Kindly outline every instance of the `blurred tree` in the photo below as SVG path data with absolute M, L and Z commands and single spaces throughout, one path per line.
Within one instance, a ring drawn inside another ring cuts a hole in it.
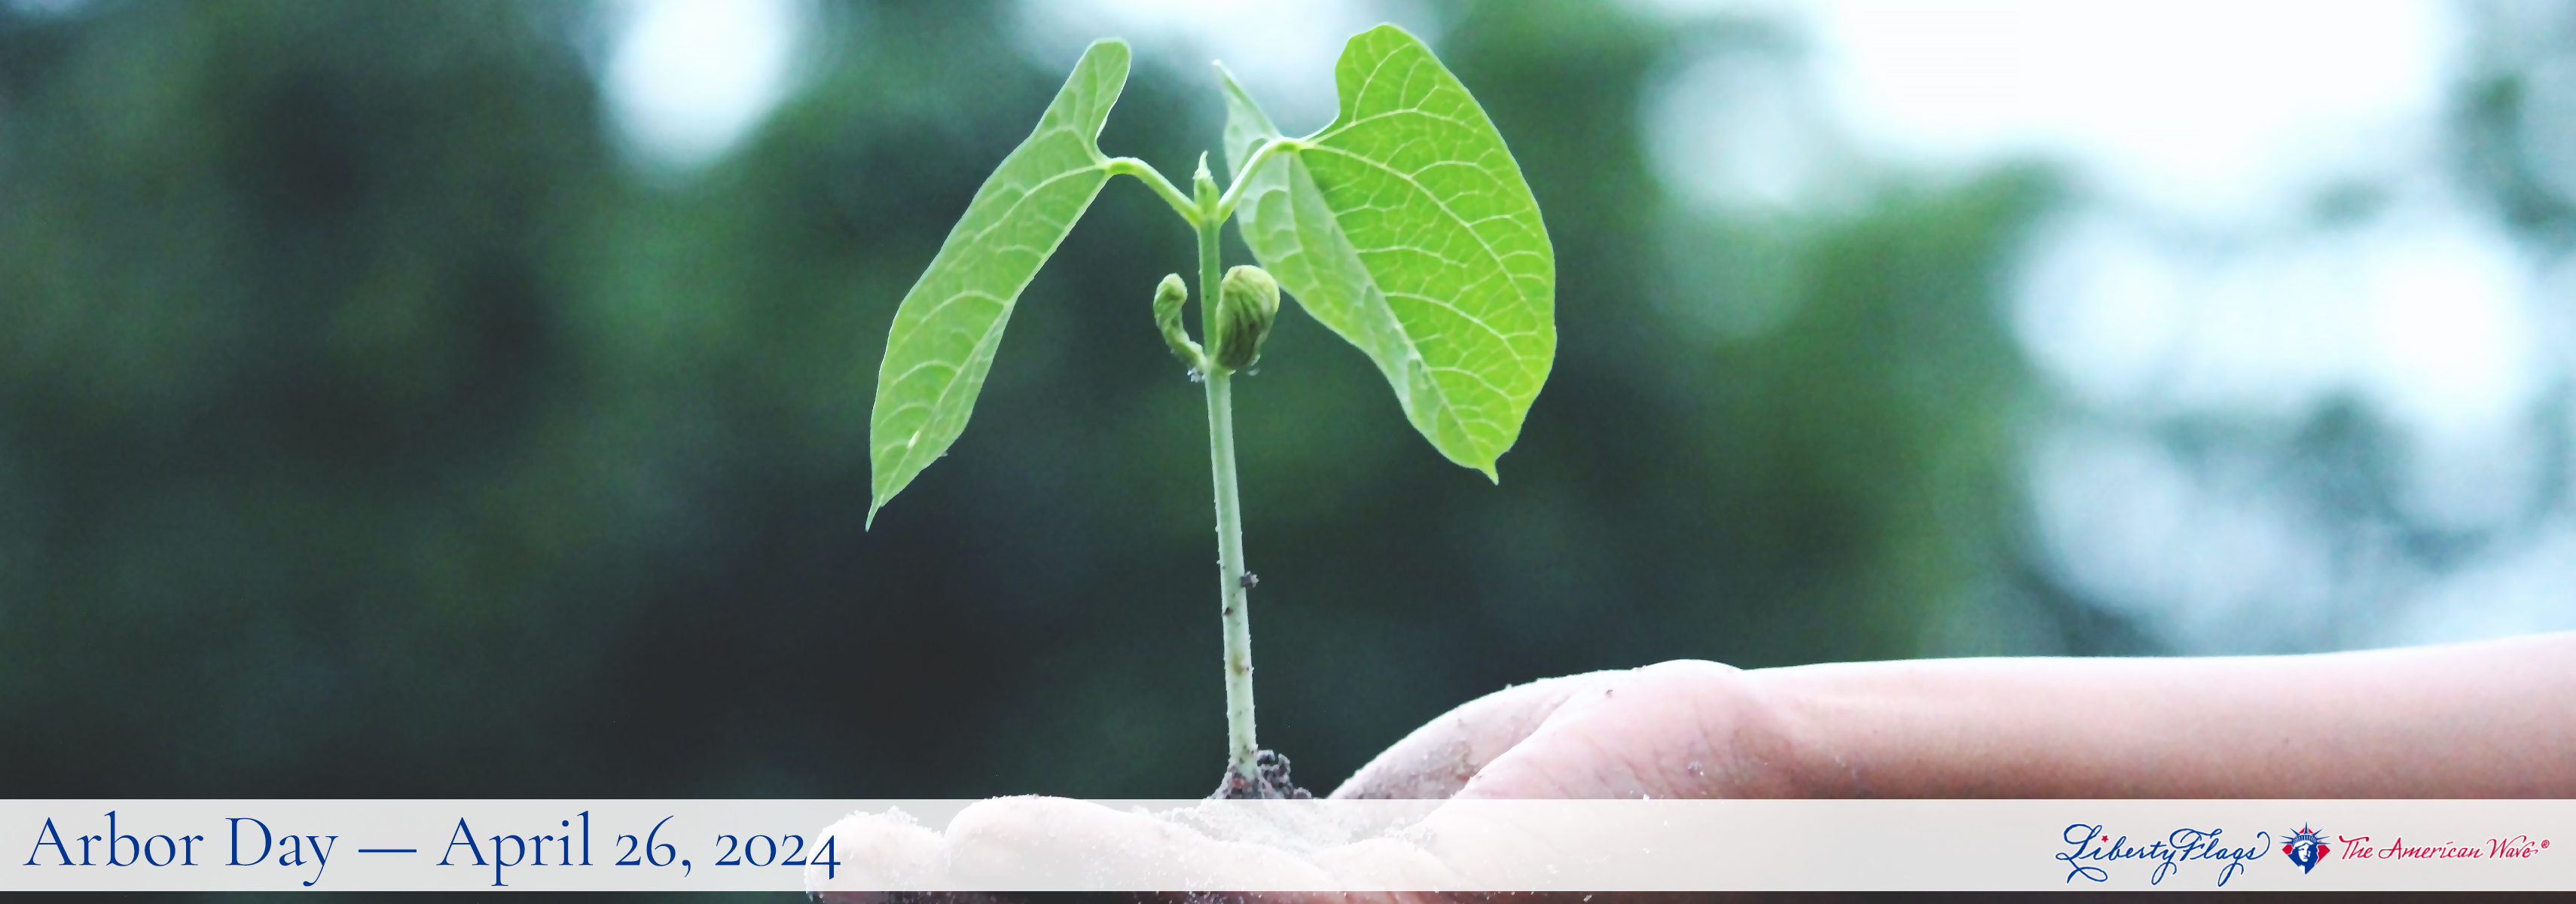
M 0 18 L 0 646 L 0 717 L 27 728 L 0 758 L 16 795 L 1139 796 L 1204 794 L 1223 764 L 1200 408 L 1149 324 L 1154 280 L 1189 265 L 1188 239 L 1138 186 L 1114 185 L 1027 293 L 972 430 L 866 533 L 865 413 L 890 312 L 991 164 L 1025 133 L 1063 73 L 1014 44 L 1016 8 L 994 3 L 832 5 L 809 82 L 738 155 L 678 185 L 631 178 L 603 140 L 573 4 L 334 5 L 108 3 L 59 19 Z M 1300 315 L 1287 315 L 1238 401 L 1250 546 L 1259 558 L 1264 736 L 1324 787 L 1423 719 L 1505 682 L 1689 655 L 1754 665 L 1913 654 L 2012 579 L 2010 442 L 2024 371 L 1994 312 L 1996 270 L 2055 189 L 2032 170 L 1936 181 L 1897 174 L 1848 214 L 1762 220 L 1671 201 L 1642 159 L 1637 99 L 1689 35 L 1610 3 L 1442 5 L 1438 46 L 1508 136 L 1547 214 L 1560 260 L 1560 362 L 1497 486 L 1447 463 L 1410 433 L 1373 367 Z M 1102 143 L 1183 174 L 1220 125 L 1210 73 L 1147 51 Z M 1758 335 L 1713 332 L 1694 311 L 1761 293 L 1784 313 Z
M 611 193 L 587 74 L 557 37 L 575 9 L 559 4 L 314 5 L 121 3 L 0 28 L 8 79 L 0 208 L 0 458 L 6 707 L 13 723 L 34 727 L 4 755 L 18 792 L 138 794 L 464 792 L 483 780 L 453 765 L 504 753 L 566 752 L 545 725 L 562 697 L 585 694 L 598 614 L 567 588 L 606 579 L 637 548 L 610 456 L 594 459 L 563 263 Z

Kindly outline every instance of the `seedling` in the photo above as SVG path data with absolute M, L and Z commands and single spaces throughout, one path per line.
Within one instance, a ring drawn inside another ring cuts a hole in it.
M 1368 355 L 1384 374 L 1409 422 L 1444 456 L 1498 481 L 1495 460 L 1512 445 L 1554 359 L 1554 256 L 1538 207 L 1504 141 L 1467 90 L 1417 38 L 1389 24 L 1351 38 L 1336 67 L 1340 115 L 1320 132 L 1287 138 L 1220 66 L 1228 116 L 1222 143 L 1232 183 L 1220 193 L 1202 154 L 1186 194 L 1141 159 L 1105 156 L 1095 141 L 1129 73 L 1130 49 L 1114 38 L 1090 45 L 1032 133 L 988 177 L 894 317 L 874 403 L 870 440 L 873 499 L 867 522 L 961 435 L 1018 296 L 1112 176 L 1131 175 L 1158 194 L 1196 234 L 1202 346 L 1181 325 L 1190 290 L 1177 273 L 1161 280 L 1150 309 L 1165 342 L 1206 393 L 1218 537 L 1230 756 L 1219 797 L 1303 796 L 1286 781 L 1286 762 L 1255 743 L 1248 603 L 1256 578 L 1245 570 L 1232 429 L 1231 378 L 1257 361 L 1284 289 L 1315 319 Z M 1260 263 L 1220 273 L 1220 229 L 1239 215 L 1239 233 Z

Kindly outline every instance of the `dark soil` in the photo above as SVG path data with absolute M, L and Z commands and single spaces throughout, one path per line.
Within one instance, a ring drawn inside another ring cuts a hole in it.
M 1228 765 L 1219 787 L 1208 799 L 1311 799 L 1311 792 L 1294 785 L 1290 778 L 1290 763 L 1287 757 L 1270 750 L 1262 750 L 1256 755 L 1256 776 L 1246 776 Z

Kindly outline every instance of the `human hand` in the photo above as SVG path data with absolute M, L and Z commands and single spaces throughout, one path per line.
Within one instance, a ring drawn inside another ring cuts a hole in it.
M 1177 865 L 1267 888 L 1462 887 L 1461 876 L 1490 875 L 1494 863 L 1529 863 L 1553 842 L 1472 803 L 1490 799 L 1780 796 L 1798 791 L 1781 722 L 1742 671 L 1714 663 L 1682 661 L 1545 680 L 1492 693 L 1431 721 L 1374 759 L 1332 794 L 1332 798 L 1441 800 L 1406 838 L 1378 837 L 1320 849 L 1297 849 L 1216 838 L 1165 819 L 1060 798 L 1022 797 L 980 801 L 959 814 L 943 833 L 881 817 L 853 817 L 830 829 L 846 862 L 839 881 L 810 884 L 831 901 L 913 900 L 917 896 L 856 891 L 864 887 L 971 888 L 988 876 L 1132 874 Z M 1438 896 L 1280 892 L 1268 900 L 1416 900 Z M 930 899 L 981 902 L 990 896 L 940 893 Z
M 1746 672 L 1716 663 L 1685 659 L 1634 669 L 1586 673 L 1507 688 L 1459 707 L 1421 727 L 1365 765 L 1329 796 L 1339 799 L 1539 799 L 1781 797 L 1801 794 L 1791 740 L 1779 713 Z

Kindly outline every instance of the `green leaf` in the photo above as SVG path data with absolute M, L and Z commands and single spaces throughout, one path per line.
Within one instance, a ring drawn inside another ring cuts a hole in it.
M 873 499 L 867 521 L 953 443 L 964 429 L 1018 296 L 1092 202 L 1111 174 L 1095 140 L 1129 73 L 1130 51 L 1122 41 L 1104 40 L 1091 44 L 1031 135 L 1009 154 L 979 189 L 923 275 L 901 301 L 888 340 L 873 407 L 870 436 Z
M 1495 477 L 1495 460 L 1510 448 L 1553 363 L 1555 260 L 1537 205 L 1500 135 L 1467 90 L 1416 37 L 1384 24 L 1349 40 L 1337 68 L 1341 112 L 1334 123 L 1304 140 L 1292 159 L 1266 165 L 1245 185 L 1237 209 L 1245 242 L 1288 292 L 1318 320 L 1369 355 L 1389 381 L 1409 421 L 1447 458 Z M 1228 75 L 1226 149 L 1234 174 L 1264 140 L 1280 137 L 1277 129 Z

